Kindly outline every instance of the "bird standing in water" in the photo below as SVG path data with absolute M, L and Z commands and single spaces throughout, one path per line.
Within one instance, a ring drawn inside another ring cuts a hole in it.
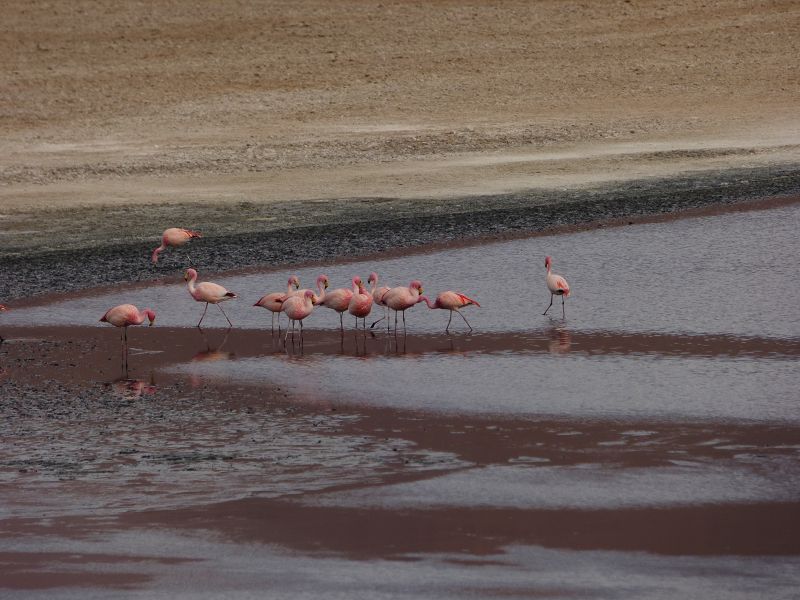
M 562 318 L 565 318 L 565 314 L 564 299 L 570 295 L 570 288 L 565 278 L 560 275 L 551 272 L 552 259 L 548 255 L 545 260 L 545 266 L 547 271 L 546 280 L 547 287 L 551 294 L 550 304 L 542 315 L 546 315 L 553 303 L 553 298 L 556 294 L 562 297 Z
M 101 322 L 107 322 L 115 326 L 123 328 L 122 341 L 123 367 L 126 371 L 127 363 L 127 328 L 132 325 L 141 325 L 147 318 L 149 321 L 149 326 L 152 326 L 156 318 L 155 312 L 149 308 L 139 311 L 137 307 L 131 304 L 123 304 L 110 309 L 98 320 Z
M 460 311 L 461 308 L 471 305 L 480 306 L 478 302 L 461 293 L 452 291 L 445 291 L 437 295 L 435 302 L 431 303 L 427 297 L 423 296 L 419 298 L 419 302 L 424 302 L 431 309 L 439 309 L 448 310 L 450 315 L 446 329 L 448 333 L 452 318 L 453 311 L 459 314 L 471 331 L 472 327 Z
M 353 277 L 353 285 L 358 289 L 353 294 L 348 306 L 348 312 L 356 318 L 356 328 L 358 328 L 358 320 L 360 317 L 363 321 L 363 326 L 366 330 L 365 320 L 371 311 L 373 303 L 373 294 L 365 288 L 360 277 Z
M 280 314 L 282 310 L 282 303 L 293 293 L 294 289 L 299 288 L 299 279 L 295 276 L 291 276 L 288 281 L 286 293 L 277 292 L 266 294 L 253 305 L 257 307 L 262 307 L 268 310 L 272 313 L 272 327 L 274 330 L 274 320 L 277 313 L 280 329 Z
M 292 333 L 294 330 L 294 325 L 297 320 L 300 324 L 301 344 L 303 329 L 302 321 L 312 313 L 314 308 L 314 294 L 312 290 L 306 290 L 303 296 L 292 296 L 284 302 L 282 311 L 285 312 L 290 321 Z M 285 345 L 289 332 L 290 328 L 287 327 L 284 343 Z
M 154 264 L 158 262 L 159 254 L 170 246 L 181 246 L 193 238 L 199 238 L 203 236 L 200 232 L 179 228 L 169 228 L 163 231 L 161 245 L 153 251 L 151 259 Z
M 198 275 L 195 269 L 190 268 L 186 272 L 184 278 L 188 283 L 188 288 L 191 295 L 197 302 L 205 302 L 205 308 L 200 320 L 197 325 L 199 328 L 206 313 L 207 309 L 209 303 L 216 304 L 232 328 L 232 323 L 218 303 L 229 300 L 237 297 L 235 293 L 230 292 L 224 287 L 214 283 L 208 282 L 202 282 L 194 285 Z
M 403 324 L 405 330 L 405 311 L 419 302 L 419 298 L 423 291 L 421 281 L 413 280 L 408 287 L 397 287 L 389 289 L 381 298 L 381 302 L 385 304 L 388 308 L 395 311 L 395 331 L 397 328 L 397 312 L 403 312 Z
M 375 304 L 384 308 L 384 313 L 382 317 L 371 324 L 370 328 L 373 328 L 376 324 L 385 319 L 388 319 L 388 310 L 382 300 L 383 295 L 391 289 L 387 286 L 378 287 L 378 275 L 376 272 L 372 272 L 369 277 L 367 282 L 371 284 L 371 291 L 373 298 Z

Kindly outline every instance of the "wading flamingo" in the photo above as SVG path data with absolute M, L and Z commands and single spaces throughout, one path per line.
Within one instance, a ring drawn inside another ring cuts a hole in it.
M 225 288 L 217 284 L 209 282 L 202 282 L 194 285 L 198 275 L 195 269 L 190 268 L 186 272 L 184 278 L 188 283 L 188 288 L 191 295 L 197 302 L 205 302 L 205 306 L 203 314 L 197 325 L 199 328 L 206 313 L 207 309 L 209 303 L 216 304 L 232 328 L 232 324 L 219 303 L 225 301 L 238 297 L 234 293 L 230 292 Z
M 375 304 L 384 307 L 383 316 L 379 319 L 371 324 L 370 328 L 372 328 L 381 321 L 388 318 L 388 309 L 382 300 L 383 295 L 391 289 L 387 286 L 378 287 L 378 275 L 376 272 L 372 272 L 369 277 L 367 282 L 371 284 L 371 293 Z
M 149 308 L 139 311 L 136 306 L 129 304 L 123 304 L 110 309 L 98 320 L 101 322 L 107 322 L 115 326 L 123 328 L 122 338 L 123 366 L 127 365 L 127 328 L 132 325 L 141 325 L 147 318 L 149 321 L 149 326 L 152 326 L 156 318 L 155 312 Z
M 435 302 L 431 303 L 427 297 L 423 296 L 419 297 L 419 302 L 424 302 L 431 309 L 439 309 L 448 310 L 450 315 L 446 329 L 448 333 L 452 318 L 453 311 L 460 315 L 471 331 L 472 327 L 460 311 L 461 308 L 471 305 L 480 306 L 478 302 L 461 293 L 452 291 L 445 291 L 437 295 Z
M 285 312 L 290 320 L 291 329 L 293 334 L 296 320 L 300 322 L 300 331 L 302 340 L 303 326 L 302 321 L 312 313 L 314 308 L 314 293 L 310 290 L 306 290 L 303 296 L 293 296 L 284 301 L 282 311 Z M 285 345 L 289 332 L 289 327 L 287 327 L 284 343 Z
M 353 277 L 353 283 L 357 290 L 353 294 L 348 306 L 348 312 L 356 318 L 356 328 L 358 328 L 358 319 L 362 317 L 363 323 L 363 328 L 366 329 L 366 325 L 365 320 L 371 311 L 373 303 L 373 294 L 365 288 L 360 277 Z
M 272 313 L 272 327 L 274 330 L 274 325 L 276 314 L 279 321 L 283 302 L 293 293 L 294 289 L 299 288 L 299 280 L 295 275 L 289 278 L 287 285 L 287 291 L 284 293 L 278 292 L 266 294 L 253 305 L 256 307 L 262 307 L 268 310 Z
M 203 236 L 200 232 L 179 228 L 169 228 L 163 231 L 161 245 L 153 251 L 151 260 L 154 264 L 158 262 L 159 254 L 170 246 L 179 246 L 184 244 L 193 238 L 199 238 Z
M 329 308 L 339 313 L 340 319 L 340 328 L 343 332 L 343 313 L 348 310 L 350 301 L 357 290 L 356 279 L 360 282 L 360 278 L 354 277 L 352 280 L 352 289 L 344 288 L 339 288 L 335 289 L 330 292 L 324 292 L 319 298 L 315 299 L 315 304 Z
M 542 315 L 546 315 L 553 303 L 553 296 L 558 295 L 562 297 L 562 318 L 565 318 L 565 303 L 564 299 L 570 295 L 570 288 L 565 278 L 557 274 L 551 272 L 551 268 L 552 260 L 550 256 L 546 256 L 545 265 L 547 271 L 546 280 L 547 287 L 551 294 L 550 304 Z
M 413 280 L 408 287 L 396 287 L 389 290 L 381 297 L 381 301 L 390 309 L 395 311 L 395 331 L 397 328 L 397 312 L 403 312 L 403 324 L 405 330 L 405 311 L 419 302 L 419 298 L 423 291 L 422 284 L 417 280 Z

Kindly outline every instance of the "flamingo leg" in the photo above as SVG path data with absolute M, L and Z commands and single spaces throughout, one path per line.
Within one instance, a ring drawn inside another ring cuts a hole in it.
M 217 306 L 225 317 L 228 322 L 230 327 L 232 327 L 232 324 L 230 320 L 222 308 L 218 303 Z
M 449 330 L 449 327 L 451 323 L 453 311 L 451 309 L 449 312 L 449 318 L 448 323 L 446 327 L 446 332 L 450 331 Z
M 456 310 L 455 312 L 460 315 L 467 325 L 469 328 L 471 332 L 472 330 L 472 328 L 466 318 L 460 311 Z
M 285 347 L 286 343 L 289 333 L 290 329 L 290 326 L 287 326 L 287 327 L 284 339 L 284 345 Z M 290 325 L 293 326 L 294 322 L 294 321 L 290 319 Z
M 340 312 L 340 328 L 343 333 L 343 314 L 344 313 Z
M 404 332 L 406 328 L 405 311 L 405 310 L 402 311 L 402 313 L 404 330 Z
M 565 318 L 565 299 L 563 294 L 562 297 L 562 318 Z
M 386 319 L 386 315 L 382 316 L 382 317 L 371 324 L 370 329 L 374 328 L 375 325 L 385 319 Z
M 551 298 L 549 306 L 547 308 L 543 314 L 544 315 L 546 315 L 553 303 L 553 295 L 551 292 Z
M 206 302 L 203 314 L 201 317 L 200 321 L 198 322 L 197 327 L 199 328 L 206 314 L 207 309 L 208 307 L 208 303 Z

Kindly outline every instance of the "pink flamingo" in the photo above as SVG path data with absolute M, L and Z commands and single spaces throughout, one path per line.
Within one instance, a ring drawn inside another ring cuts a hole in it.
M 283 302 L 282 311 L 286 313 L 290 321 L 292 332 L 294 332 L 295 322 L 299 321 L 300 325 L 301 337 L 302 339 L 303 326 L 302 321 L 312 313 L 314 308 L 314 292 L 311 290 L 306 290 L 303 296 L 292 296 Z M 289 327 L 287 327 L 284 343 L 285 345 L 289 332 Z
M 122 340 L 123 362 L 123 366 L 127 361 L 127 328 L 132 325 L 141 325 L 147 317 L 149 321 L 149 326 L 152 326 L 156 318 L 155 312 L 149 308 L 139 311 L 136 306 L 129 304 L 122 304 L 108 310 L 99 320 L 101 322 L 107 322 L 117 327 L 123 328 Z
M 356 328 L 358 328 L 358 319 L 363 318 L 363 328 L 366 329 L 365 319 L 371 311 L 373 303 L 373 294 L 365 289 L 360 277 L 353 277 L 353 285 L 358 288 L 353 294 L 348 306 L 348 312 L 356 318 Z
M 169 228 L 163 231 L 161 245 L 153 251 L 151 260 L 154 264 L 158 262 L 159 253 L 163 251 L 170 246 L 181 246 L 193 238 L 199 238 L 203 236 L 200 232 L 179 228 Z
M 371 283 L 371 291 L 373 298 L 375 304 L 384 307 L 384 313 L 381 318 L 371 324 L 370 328 L 372 328 L 381 321 L 388 318 L 388 309 L 382 300 L 383 295 L 391 289 L 387 286 L 378 287 L 378 275 L 376 272 L 372 272 L 368 279 L 368 283 Z
M 315 300 L 315 304 L 327 307 L 339 313 L 340 319 L 340 327 L 343 332 L 343 313 L 348 310 L 350 301 L 357 290 L 356 279 L 360 282 L 360 278 L 354 277 L 352 281 L 352 289 L 342 288 L 338 288 L 328 293 L 324 291 L 321 296 Z
M 547 270 L 546 281 L 547 287 L 551 294 L 550 304 L 542 315 L 546 315 L 553 303 L 553 296 L 558 295 L 562 297 L 562 318 L 565 318 L 565 303 L 564 299 L 570 295 L 570 290 L 569 285 L 564 277 L 551 272 L 551 268 L 552 260 L 550 256 L 546 256 L 545 265 Z
M 272 313 L 272 327 L 274 330 L 274 324 L 276 313 L 279 320 L 283 302 L 293 293 L 293 286 L 295 289 L 299 288 L 299 280 L 296 275 L 289 278 L 287 285 L 287 291 L 283 293 L 278 292 L 266 294 L 253 305 L 255 307 L 262 307 L 268 310 Z
M 446 329 L 448 333 L 454 311 L 460 315 L 471 331 L 472 329 L 471 325 L 460 311 L 461 308 L 471 305 L 480 306 L 478 302 L 461 293 L 452 291 L 445 291 L 437 295 L 435 302 L 431 303 L 427 297 L 423 296 L 419 297 L 419 302 L 425 302 L 429 309 L 439 309 L 448 310 L 450 315 Z
M 405 330 L 405 311 L 419 302 L 419 298 L 423 291 L 422 284 L 417 280 L 413 280 L 408 287 L 396 287 L 389 290 L 381 297 L 381 301 L 390 309 L 395 311 L 395 331 L 397 328 L 397 312 L 403 312 L 403 324 Z
M 202 282 L 196 285 L 195 284 L 198 275 L 195 269 L 190 268 L 186 272 L 184 278 L 188 283 L 188 288 L 191 295 L 197 302 L 205 302 L 205 306 L 203 314 L 197 325 L 198 329 L 205 316 L 207 309 L 209 303 L 217 305 L 220 310 L 232 328 L 232 324 L 219 303 L 225 301 L 238 297 L 234 293 L 230 292 L 224 287 L 214 283 L 208 282 Z

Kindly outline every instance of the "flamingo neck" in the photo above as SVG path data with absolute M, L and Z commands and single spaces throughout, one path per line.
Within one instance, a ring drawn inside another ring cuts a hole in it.
M 372 295 L 377 290 L 378 286 L 378 277 L 374 278 L 371 285 L 370 292 Z
M 319 304 L 325 299 L 326 295 L 326 290 L 324 286 L 324 282 L 318 278 L 317 283 L 317 288 L 319 292 L 315 299 L 312 299 L 312 304 L 316 303 Z
M 197 274 L 195 272 L 190 278 L 188 282 L 188 288 L 190 292 L 194 297 L 195 294 L 195 282 L 197 278 Z
M 162 241 L 161 245 L 154 250 L 151 259 L 153 263 L 157 263 L 158 262 L 159 254 L 166 249 L 166 247 L 163 241 Z
M 150 319 L 151 321 L 155 319 L 155 314 L 150 308 L 146 308 L 138 312 L 132 324 L 139 325 L 143 323 L 146 319 Z
M 426 296 L 421 296 L 417 299 L 417 303 L 421 303 L 423 302 L 427 305 L 429 309 L 433 309 L 437 308 L 436 303 L 431 303 L 430 299 Z

